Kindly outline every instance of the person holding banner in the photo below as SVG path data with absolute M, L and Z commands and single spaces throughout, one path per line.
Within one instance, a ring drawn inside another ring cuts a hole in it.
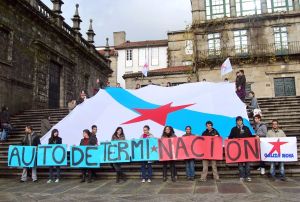
M 148 161 L 143 161 L 142 164 L 141 168 L 142 176 L 142 183 L 145 183 L 147 178 L 147 180 L 150 184 L 152 177 L 152 162 Z M 149 132 L 150 128 L 148 125 L 145 125 L 143 128 L 143 136 L 142 134 L 141 138 L 154 138 L 154 136 Z M 145 174 L 147 173 L 148 175 Z
M 174 183 L 176 180 L 175 176 L 176 174 L 175 162 L 173 161 L 164 161 L 163 164 L 163 181 L 166 182 L 167 180 L 167 173 L 168 165 L 169 165 L 171 173 L 171 178 Z M 161 138 L 171 138 L 176 137 L 174 130 L 171 126 L 165 126 Z
M 97 133 L 97 127 L 98 126 L 94 125 L 90 128 L 92 129 L 91 135 L 89 139 L 89 145 L 97 146 L 98 144 L 98 140 L 96 135 Z M 95 179 L 97 178 L 96 170 L 95 169 L 91 169 L 92 174 L 92 178 Z
M 59 137 L 59 131 L 57 129 L 53 129 L 51 132 L 51 136 L 48 141 L 48 144 L 62 144 L 62 139 L 63 138 Z M 60 168 L 59 166 L 53 167 L 55 166 L 51 166 L 50 168 L 49 166 L 49 181 L 48 179 L 47 183 L 50 183 L 54 181 L 53 175 L 53 171 L 55 167 L 56 169 L 56 178 L 55 183 L 58 183 L 60 179 Z
M 272 129 L 267 132 L 267 137 L 273 138 L 282 137 L 286 137 L 286 135 L 283 130 L 279 129 L 279 124 L 278 120 L 272 120 Z M 280 180 L 285 181 L 286 181 L 284 165 L 284 162 L 277 162 L 279 163 L 280 179 Z M 270 167 L 270 172 L 271 176 L 274 181 L 276 180 L 276 164 L 275 162 L 271 162 Z
M 21 140 L 21 145 L 26 146 L 37 146 L 41 144 L 40 142 L 40 138 L 38 134 L 37 134 L 33 131 L 33 127 L 29 125 L 28 124 L 25 128 L 25 132 L 26 134 L 22 141 Z M 27 175 L 29 168 L 23 168 L 23 170 L 20 182 L 26 182 L 27 180 Z M 33 182 L 37 182 L 37 167 L 35 166 L 31 168 L 32 170 L 32 178 Z
M 241 116 L 237 116 L 239 117 L 236 117 L 236 126 L 232 128 L 230 134 L 228 138 L 230 139 L 239 138 L 246 138 L 253 137 L 251 132 L 249 128 L 243 124 L 243 119 Z M 246 180 L 249 182 L 251 182 L 250 173 L 250 166 L 249 162 L 245 162 L 243 163 L 238 163 L 239 172 L 240 180 L 242 181 Z
M 80 146 L 86 146 L 90 145 L 90 137 L 91 135 L 89 130 L 88 129 L 84 129 L 86 130 L 83 130 L 83 139 L 81 139 Z M 82 169 L 82 178 L 81 183 L 85 182 L 86 180 L 86 174 L 88 174 L 88 181 L 86 182 L 91 183 L 92 181 L 91 176 L 92 174 L 91 169 Z
M 126 181 L 126 179 L 125 175 L 122 170 L 121 168 L 121 164 L 119 163 L 113 163 L 113 168 L 115 169 L 116 173 L 116 183 L 120 183 L 119 182 L 121 178 L 123 181 Z M 123 128 L 122 127 L 118 127 L 115 131 L 112 137 L 112 141 L 125 140 L 125 135 L 123 131 Z
M 267 133 L 267 127 L 265 123 L 261 122 L 261 116 L 258 114 L 254 116 L 254 121 L 255 125 L 254 127 L 255 133 L 257 137 L 262 138 L 266 137 Z M 263 175 L 265 174 L 265 165 L 264 161 L 260 161 L 260 165 L 258 169 L 259 171 L 260 169 L 261 175 Z
M 186 169 L 186 174 L 187 180 L 189 180 L 194 181 L 195 177 L 195 166 L 194 159 L 187 159 L 186 161 L 185 159 Z M 186 133 L 182 136 L 184 137 L 193 136 L 192 132 L 190 131 L 192 130 L 191 126 L 186 126 L 185 129 Z
M 208 166 L 209 162 L 211 162 L 212 170 L 214 179 L 217 181 L 220 181 L 217 169 L 217 165 L 216 160 L 209 160 L 203 159 L 202 164 L 203 162 L 203 170 L 200 181 L 201 181 L 205 182 L 207 179 L 208 170 Z M 213 123 L 211 121 L 207 121 L 206 124 L 206 128 L 207 128 L 202 134 L 202 136 L 220 136 L 220 135 L 217 130 L 213 128 Z

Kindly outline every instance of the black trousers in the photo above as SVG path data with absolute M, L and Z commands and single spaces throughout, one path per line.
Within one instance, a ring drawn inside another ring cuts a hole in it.
M 173 161 L 166 161 L 164 162 L 163 163 L 163 178 L 166 178 L 167 177 L 167 173 L 168 165 L 169 165 L 171 173 L 171 177 L 172 179 L 175 178 L 176 173 L 175 162 Z

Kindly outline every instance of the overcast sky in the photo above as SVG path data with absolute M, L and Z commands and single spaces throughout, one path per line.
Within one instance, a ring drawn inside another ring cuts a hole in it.
M 81 30 L 82 34 L 86 39 L 86 32 L 88 28 L 89 19 L 94 19 L 93 27 L 96 34 L 95 39 L 95 45 L 97 46 L 105 44 L 105 38 L 110 37 L 110 45 L 114 44 L 113 43 L 112 33 L 116 31 L 126 31 L 127 36 L 127 40 L 134 41 L 146 40 L 167 39 L 167 31 L 183 30 L 185 26 L 191 22 L 191 5 L 190 0 L 75 0 L 77 1 L 69 0 L 63 0 L 64 2 L 63 7 L 62 5 L 63 16 L 68 24 L 72 26 L 71 18 L 73 17 L 75 10 L 75 4 L 79 3 L 79 13 L 82 19 Z M 50 0 L 41 0 L 47 5 L 52 9 L 52 4 Z

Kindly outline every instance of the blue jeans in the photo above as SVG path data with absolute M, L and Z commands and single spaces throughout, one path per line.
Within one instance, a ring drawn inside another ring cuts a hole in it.
M 250 177 L 250 164 L 246 162 L 247 163 L 238 163 L 239 173 L 240 178 L 246 178 Z
M 142 175 L 142 179 L 152 179 L 152 163 L 150 163 L 146 161 L 144 162 L 142 162 L 141 171 Z
M 276 175 L 276 162 L 271 162 L 270 169 L 270 173 L 272 177 L 275 177 Z M 278 162 L 279 164 L 280 177 L 285 177 L 284 162 Z
M 9 130 L 3 129 L 0 133 L 0 139 L 1 141 L 5 141 L 7 139 L 8 131 Z
M 52 166 L 50 167 L 49 168 L 49 178 L 50 180 L 54 180 L 54 177 L 53 172 L 55 168 L 56 170 L 56 179 L 60 179 L 60 167 L 58 166 L 54 167 L 56 166 Z
M 185 161 L 186 167 L 186 176 L 189 177 L 194 177 L 195 175 L 195 167 L 194 160 L 187 160 Z

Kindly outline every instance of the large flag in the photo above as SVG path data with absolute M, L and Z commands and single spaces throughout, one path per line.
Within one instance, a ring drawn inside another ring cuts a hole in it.
M 221 76 L 225 76 L 224 75 L 231 72 L 232 71 L 233 71 L 231 63 L 229 58 L 228 57 L 222 65 L 221 68 Z
M 281 137 L 279 138 L 260 138 L 261 146 L 261 159 L 262 161 L 281 162 L 296 161 L 298 160 L 297 153 L 297 141 L 296 137 Z
M 143 67 L 142 72 L 145 77 L 147 77 L 149 69 L 149 67 L 148 63 L 145 63 Z
M 98 132 L 97 136 L 99 141 L 110 141 L 115 129 L 120 126 L 123 127 L 125 135 L 127 140 L 136 139 L 140 137 L 143 132 L 143 125 L 150 125 L 150 132 L 156 137 L 161 137 L 164 126 L 168 125 L 173 127 L 177 136 L 182 136 L 185 132 L 185 126 L 192 126 L 192 133 L 200 136 L 206 128 L 205 123 L 209 120 L 213 122 L 214 126 L 224 138 L 228 136 L 232 127 L 236 124 L 235 116 L 243 116 L 245 125 L 251 128 L 247 116 L 245 105 L 237 96 L 235 92 L 235 85 L 230 83 L 218 83 L 202 82 L 200 83 L 190 83 L 168 88 L 159 86 L 152 85 L 136 90 L 128 90 L 121 88 L 117 88 L 109 87 L 104 90 L 102 89 L 94 96 L 86 100 L 78 106 L 67 116 L 51 129 L 57 128 L 64 144 L 71 146 L 80 144 L 83 129 L 90 129 L 93 124 L 98 125 Z M 42 143 L 48 143 L 51 130 L 42 139 Z

